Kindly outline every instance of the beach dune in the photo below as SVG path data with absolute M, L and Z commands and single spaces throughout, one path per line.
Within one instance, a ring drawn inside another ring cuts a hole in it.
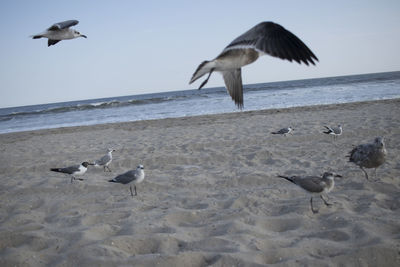
M 400 266 L 400 115 L 400 99 L 258 111 L 65 128 L 5 134 L 0 134 L 0 266 L 262 266 L 268 264 L 279 266 Z M 330 207 L 324 206 L 320 198 L 315 198 L 315 205 L 319 207 L 319 214 L 312 214 L 309 207 L 309 195 L 297 186 L 275 176 L 278 175 L 320 175 L 326 171 L 334 171 L 344 177 L 335 181 L 335 188 L 329 193 Z M 376 181 L 367 181 L 358 167 L 348 161 L 347 154 L 355 145 L 373 140 L 378 135 L 386 139 L 387 160 L 379 169 Z M 50 172 L 50 167 L 75 165 L 85 161 L 91 162 L 108 147 L 114 147 L 112 174 L 89 166 L 83 181 L 71 184 L 69 177 Z M 146 166 L 146 178 L 140 185 L 140 193 L 132 199 L 125 186 L 107 183 L 116 175 L 134 168 L 140 164 Z M 335 141 L 323 132 L 323 126 L 341 124 L 345 132 Z M 270 131 L 290 126 L 296 130 L 289 136 L 271 135 Z

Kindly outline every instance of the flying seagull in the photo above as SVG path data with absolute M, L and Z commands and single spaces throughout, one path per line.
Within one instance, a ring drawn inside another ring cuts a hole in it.
M 357 146 L 350 151 L 349 157 L 349 161 L 354 163 L 354 164 L 358 165 L 365 174 L 366 179 L 368 180 L 368 175 L 364 168 L 375 168 L 375 177 L 376 175 L 376 169 L 385 162 L 386 157 L 387 153 L 385 146 L 384 139 L 383 137 L 376 137 L 373 143 L 366 144 L 362 144 Z
M 214 59 L 210 61 L 203 61 L 194 73 L 189 83 L 189 85 L 204 75 L 208 73 L 208 77 L 200 84 L 199 90 L 207 83 L 213 71 L 221 72 L 227 89 L 230 95 L 239 109 L 243 109 L 243 88 L 241 74 L 241 67 L 252 63 L 257 60 L 260 56 L 267 54 L 271 56 L 287 60 L 291 62 L 293 60 L 300 64 L 303 62 L 307 65 L 311 64 L 315 65 L 314 60 L 318 61 L 318 59 L 308 47 L 296 36 L 280 25 L 273 22 L 261 22 L 246 32 L 235 39 Z
M 72 182 L 72 181 L 78 179 L 75 176 L 79 176 L 84 174 L 87 170 L 88 165 L 93 165 L 87 162 L 83 162 L 83 163 L 79 165 L 75 165 L 63 168 L 52 168 L 50 169 L 51 171 L 63 173 L 68 174 L 71 176 L 71 184 Z M 84 179 L 80 178 L 77 180 L 82 180 Z
M 143 165 L 138 165 L 140 166 L 137 166 L 136 170 L 131 170 L 125 173 L 121 174 L 110 180 L 108 181 L 111 182 L 125 184 L 130 184 L 132 181 L 134 185 L 135 195 L 136 196 L 137 195 L 136 186 L 136 184 L 141 183 L 144 179 L 145 176 L 144 169 Z M 130 186 L 130 190 L 132 198 L 134 196 L 133 194 L 131 185 Z
M 342 134 L 342 126 L 340 125 L 336 126 L 338 127 L 334 127 L 324 126 L 327 130 L 323 132 L 323 133 L 331 135 L 333 135 L 334 139 L 335 139 Z
M 286 127 L 288 128 L 283 128 L 278 131 L 272 132 L 270 133 L 275 134 L 280 134 L 285 136 L 293 131 L 293 128 L 291 127 Z
M 318 213 L 318 210 L 313 209 L 313 195 L 319 194 L 321 199 L 324 201 L 325 205 L 329 206 L 333 204 L 329 203 L 323 198 L 322 193 L 329 193 L 334 187 L 334 177 L 342 177 L 341 175 L 335 174 L 331 172 L 325 172 L 322 177 L 316 176 L 307 176 L 303 177 L 301 176 L 292 176 L 290 177 L 286 176 L 278 175 L 278 177 L 283 178 L 299 186 L 306 191 L 311 194 L 310 204 L 313 214 Z
M 70 27 L 78 24 L 80 22 L 77 20 L 68 20 L 62 22 L 56 23 L 54 24 L 45 31 L 36 35 L 32 36 L 33 39 L 46 38 L 48 38 L 48 46 L 54 45 L 60 41 L 63 40 L 73 39 L 75 38 L 82 37 L 87 38 L 87 36 L 82 34 L 75 30 L 68 27 Z
M 101 159 L 94 161 L 93 165 L 97 167 L 99 166 L 103 166 L 104 170 L 105 173 L 106 169 L 107 168 L 110 173 L 111 171 L 111 170 L 108 166 L 112 161 L 112 152 L 116 151 L 110 147 L 108 150 L 108 153 L 101 158 Z

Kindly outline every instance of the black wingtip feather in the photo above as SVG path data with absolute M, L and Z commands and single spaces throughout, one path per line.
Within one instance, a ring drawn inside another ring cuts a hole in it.
M 294 183 L 293 179 L 290 177 L 281 175 L 277 175 L 277 177 L 285 179 L 293 183 Z

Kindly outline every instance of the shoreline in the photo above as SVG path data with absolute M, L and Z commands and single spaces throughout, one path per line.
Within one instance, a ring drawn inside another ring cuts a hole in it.
M 345 103 L 333 104 L 302 106 L 293 107 L 285 108 L 280 108 L 235 112 L 212 114 L 201 115 L 180 117 L 144 120 L 122 122 L 104 123 L 89 125 L 73 126 L 53 128 L 42 129 L 14 132 L 4 133 L 0 133 L 0 137 L 3 136 L 18 134 L 24 135 L 25 134 L 43 134 L 48 131 L 49 132 L 56 132 L 61 129 L 65 130 L 67 132 L 74 131 L 80 129 L 83 131 L 88 130 L 92 128 L 100 130 L 115 126 L 119 128 L 123 125 L 138 124 L 142 123 L 146 124 L 150 124 L 152 123 L 157 124 L 158 122 L 167 121 L 169 122 L 183 120 L 181 121 L 190 120 L 194 120 L 198 119 L 201 120 L 213 117 L 219 116 L 223 116 L 229 119 L 233 116 L 233 117 L 237 117 L 255 114 L 262 114 L 266 115 L 271 114 L 282 112 L 283 113 L 298 111 L 307 111 L 317 109 L 334 109 L 343 106 L 343 107 L 357 105 L 366 105 L 371 103 L 380 102 L 400 102 L 400 98 L 391 98 L 393 99 L 376 100 L 362 101 Z
M 400 99 L 386 100 L 197 116 L 189 117 L 62 128 L 1 134 L 0 177 L 0 266 L 6 266 L 208 266 L 263 266 L 269 264 L 280 266 L 396 266 L 400 265 L 400 116 Z M 327 195 L 332 205 L 327 207 L 317 195 L 314 199 L 314 207 L 320 211 L 314 215 L 310 209 L 310 194 L 276 175 L 320 175 L 325 171 L 335 171 L 345 178 L 335 180 L 335 188 Z M 377 136 L 384 136 L 388 153 L 386 162 L 378 168 L 376 178 L 373 169 L 366 170 L 374 180 L 367 181 L 361 169 L 349 162 L 346 156 L 354 145 L 372 141 Z M 110 166 L 112 173 L 90 166 L 82 181 L 70 182 L 70 177 L 60 173 L 51 172 L 50 168 L 63 167 L 99 159 L 109 147 L 116 149 Z M 143 182 L 137 185 L 137 197 L 131 197 L 128 185 L 107 182 L 117 175 L 136 168 L 138 164 L 143 164 L 146 176 Z M 338 124 L 343 125 L 343 134 L 335 140 L 330 136 L 322 133 L 324 125 L 334 126 Z M 288 126 L 294 127 L 293 133 L 287 136 L 273 135 L 269 132 Z

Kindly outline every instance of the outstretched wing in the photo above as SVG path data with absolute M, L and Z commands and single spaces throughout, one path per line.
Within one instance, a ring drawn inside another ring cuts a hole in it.
M 56 40 L 48 39 L 48 47 L 52 45 L 54 45 L 58 43 L 58 42 L 62 40 Z
M 222 72 L 224 81 L 227 89 L 230 95 L 234 101 L 238 108 L 242 109 L 243 107 L 243 88 L 241 74 L 241 69 L 239 68 L 234 70 L 228 71 L 224 71 Z
M 50 31 L 55 31 L 71 27 L 72 26 L 76 25 L 80 22 L 77 20 L 69 20 L 65 21 L 53 24 L 51 27 L 46 30 Z
M 262 22 L 238 37 L 234 40 L 225 48 L 221 54 L 231 49 L 244 48 L 251 48 L 268 54 L 272 56 L 291 61 L 294 60 L 299 63 L 303 62 L 308 66 L 310 62 L 315 66 L 314 60 L 318 61 L 318 59 L 308 47 L 296 36 L 280 25 L 272 22 Z

